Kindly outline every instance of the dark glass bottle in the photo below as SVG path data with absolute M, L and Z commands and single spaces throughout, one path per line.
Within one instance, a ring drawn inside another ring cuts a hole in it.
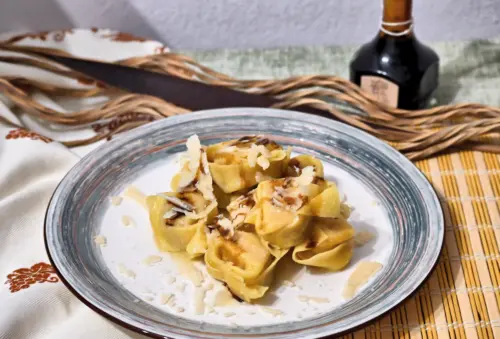
M 356 53 L 350 65 L 350 80 L 372 94 L 380 101 L 390 106 L 412 110 L 427 107 L 432 94 L 438 85 L 439 67 L 439 59 L 436 53 L 430 48 L 420 43 L 413 33 L 412 0 L 384 0 L 383 19 L 379 33 L 372 41 L 362 46 Z

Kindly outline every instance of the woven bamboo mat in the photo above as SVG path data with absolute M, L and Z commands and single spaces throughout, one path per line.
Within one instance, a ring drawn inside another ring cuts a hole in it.
M 343 337 L 347 338 L 500 338 L 500 295 L 499 291 L 500 273 L 499 259 L 500 223 L 499 205 L 500 201 L 500 159 L 497 155 L 486 153 L 466 151 L 415 162 L 417 166 L 431 182 L 439 195 L 445 216 L 445 246 L 435 270 L 423 286 L 410 298 L 399 307 L 378 321 L 352 334 Z

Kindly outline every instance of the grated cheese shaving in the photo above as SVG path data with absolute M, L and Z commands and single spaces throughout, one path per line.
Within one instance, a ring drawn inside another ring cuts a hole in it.
M 195 179 L 197 175 L 200 164 L 202 154 L 200 141 L 197 135 L 193 135 L 188 138 L 186 143 L 187 151 L 188 163 L 187 170 L 182 172 L 181 177 L 179 181 L 179 189 L 185 188 L 192 183 Z
M 149 296 L 145 296 L 144 299 L 145 300 L 149 302 L 153 301 L 155 299 L 153 297 Z
M 126 227 L 135 227 L 135 221 L 129 216 L 125 216 L 127 215 L 123 216 L 122 216 L 121 220 L 122 224 Z
M 182 307 L 178 307 L 175 309 L 177 311 L 175 312 L 182 313 L 186 310 Z
M 229 237 L 235 236 L 234 235 L 234 226 L 232 222 L 227 218 L 222 218 L 217 222 L 225 231 L 226 229 L 229 233 Z
M 210 173 L 210 169 L 208 160 L 206 152 L 203 152 L 201 156 L 201 162 L 203 167 L 203 171 L 205 175 L 209 175 L 211 177 Z
M 288 280 L 284 280 L 282 284 L 285 286 L 292 287 L 296 286 L 297 285 L 293 282 Z
M 162 261 L 163 258 L 160 256 L 156 255 L 153 255 L 149 256 L 143 260 L 143 264 L 149 266 L 151 266 Z
M 122 197 L 118 196 L 112 196 L 110 199 L 111 203 L 113 206 L 117 206 L 121 204 L 123 199 Z
M 367 231 L 358 231 L 354 236 L 354 240 L 353 238 L 354 244 L 355 246 L 359 247 L 363 246 L 373 239 L 376 236 L 372 233 Z
M 203 197 L 207 200 L 215 200 L 215 196 L 213 192 L 213 182 L 212 178 L 210 174 L 201 174 L 199 179 L 197 183 L 196 184 L 196 188 L 202 193 Z
M 197 288 L 195 291 L 194 298 L 194 313 L 198 315 L 203 314 L 204 312 L 205 307 L 204 300 L 206 291 L 205 290 L 201 288 Z
M 167 304 L 172 298 L 173 300 L 174 295 L 170 293 L 165 293 L 167 294 L 161 294 L 160 297 L 160 304 L 163 305 Z
M 261 310 L 265 312 L 273 315 L 274 316 L 280 316 L 284 314 L 284 312 L 280 310 L 268 307 L 262 306 L 261 305 Z
M 94 243 L 99 246 L 104 247 L 107 245 L 107 240 L 105 236 L 101 235 L 96 235 L 98 236 L 94 237 Z
M 311 301 L 317 303 L 329 303 L 330 301 L 328 298 L 316 297 L 307 296 L 303 295 L 299 295 L 301 296 L 298 296 L 299 301 L 304 302 L 309 302 Z
M 135 272 L 134 272 L 126 267 L 122 264 L 120 264 L 119 263 L 118 268 L 119 273 L 126 277 L 133 279 L 135 279 L 136 275 Z
M 301 172 L 300 176 L 295 179 L 296 183 L 300 186 L 306 186 L 310 184 L 311 184 L 314 179 L 315 174 L 315 170 L 313 166 L 308 166 L 304 168 L 303 168 Z
M 201 156 L 201 144 L 199 139 L 197 135 L 195 134 L 188 138 L 186 143 L 187 151 L 188 154 L 190 159 L 189 164 L 189 168 L 192 172 L 196 172 L 198 169 L 200 164 Z
M 265 170 L 269 167 L 269 159 L 271 155 L 270 151 L 263 145 L 258 145 L 252 144 L 248 152 L 247 159 L 249 165 L 252 169 L 257 164 L 262 168 Z
M 380 262 L 369 262 L 365 261 L 358 264 L 354 271 L 348 279 L 347 283 L 342 294 L 345 299 L 352 298 L 356 293 L 360 287 L 367 283 L 370 278 L 376 274 L 383 266 Z
M 183 282 L 181 282 L 177 287 L 177 291 L 181 292 L 181 293 L 185 292 L 186 284 Z
M 262 169 L 266 170 L 270 166 L 270 162 L 268 158 L 263 155 L 262 155 L 257 158 L 257 163 Z
M 228 318 L 233 316 L 237 314 L 233 312 L 225 312 L 224 315 L 224 317 Z
M 128 186 L 123 195 L 128 198 L 134 201 L 146 209 L 147 209 L 146 199 L 146 195 L 136 188 L 137 187 L 132 186 Z
M 168 276 L 165 281 L 166 281 L 167 284 L 173 284 L 176 280 L 177 279 L 173 276 Z
M 204 210 L 198 213 L 190 212 L 189 212 L 185 214 L 187 218 L 196 220 L 199 219 L 206 217 L 216 206 L 217 208 L 217 202 L 218 201 L 214 200 L 210 202 L 210 203 Z
M 169 299 L 166 304 L 167 305 L 171 307 L 174 307 L 175 305 L 175 297 L 173 297 Z
M 226 306 L 235 303 L 235 301 L 233 297 L 229 291 L 225 288 L 220 288 L 215 294 L 213 302 L 213 306 Z
M 196 179 L 197 173 L 196 171 L 186 170 L 188 171 L 183 171 L 181 174 L 181 178 L 180 178 L 178 186 L 178 190 L 182 190 L 184 188 L 188 186 Z
M 188 277 L 191 281 L 195 287 L 200 287 L 204 281 L 204 278 L 201 272 L 195 267 L 193 267 L 193 269 L 189 271 L 188 276 Z

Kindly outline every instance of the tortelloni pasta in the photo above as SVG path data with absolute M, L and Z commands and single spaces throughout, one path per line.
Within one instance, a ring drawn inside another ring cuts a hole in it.
M 347 221 L 351 209 L 340 200 L 336 184 L 325 179 L 323 166 L 320 160 L 308 155 L 301 155 L 291 158 L 291 149 L 284 149 L 269 139 L 252 136 L 204 147 L 194 135 L 187 142 L 187 152 L 180 160 L 180 170 L 171 181 L 172 192 L 161 193 L 147 197 L 150 218 L 157 247 L 162 251 L 173 252 L 185 252 L 192 258 L 203 257 L 208 273 L 216 279 L 224 282 L 234 295 L 247 302 L 252 302 L 264 296 L 273 282 L 276 269 L 281 259 L 289 253 L 296 264 L 326 268 L 333 271 L 343 269 L 352 258 L 354 229 Z
M 173 252 L 185 251 L 193 258 L 204 254 L 207 246 L 206 241 L 205 226 L 218 214 L 217 202 L 213 191 L 213 184 L 209 169 L 205 151 L 202 147 L 197 136 L 193 136 L 187 140 L 188 156 L 181 159 L 181 171 L 173 179 L 171 183 L 174 192 L 168 192 L 150 196 L 146 199 L 149 211 L 150 221 L 153 229 L 155 241 L 159 250 Z
M 310 237 L 302 243 L 294 248 L 293 253 L 293 260 L 299 264 L 324 268 L 331 270 L 339 270 L 345 267 L 349 262 L 353 253 L 353 248 L 352 239 L 355 233 L 353 228 L 343 217 L 335 219 L 329 218 L 317 218 L 314 223 Z
M 259 184 L 256 191 L 256 208 L 247 218 L 247 222 L 255 224 L 256 232 L 273 248 L 286 249 L 300 244 L 309 236 L 311 228 L 317 220 L 313 217 L 333 218 L 340 217 L 340 202 L 335 184 L 314 176 L 314 168 L 306 167 L 299 177 L 269 180 Z
M 248 302 L 262 297 L 269 288 L 274 278 L 274 270 L 277 263 L 286 253 L 284 251 L 280 257 L 274 257 L 262 243 L 258 236 L 252 232 L 235 231 L 233 235 L 229 237 L 224 237 L 220 235 L 209 236 L 208 250 L 205 256 L 205 261 L 208 271 L 213 277 L 226 283 L 231 292 L 239 298 Z
M 226 193 L 230 193 L 249 188 L 257 184 L 259 177 L 270 177 L 275 178 L 282 177 L 288 159 L 289 153 L 282 149 L 282 147 L 266 138 L 252 137 L 244 137 L 239 139 L 212 145 L 207 148 L 207 156 L 212 176 L 214 181 L 221 190 Z
M 204 254 L 207 246 L 206 242 L 205 225 L 212 220 L 217 214 L 217 207 L 204 199 L 202 194 L 197 192 L 179 193 L 165 193 L 147 197 L 146 202 L 148 206 L 151 225 L 154 233 L 154 238 L 157 246 L 161 251 L 175 252 L 186 251 L 190 256 L 194 257 Z

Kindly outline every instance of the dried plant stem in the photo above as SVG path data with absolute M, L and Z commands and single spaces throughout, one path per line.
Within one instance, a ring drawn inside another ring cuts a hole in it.
M 280 100 L 276 108 L 291 109 L 306 105 L 329 112 L 333 118 L 359 128 L 388 142 L 412 159 L 422 159 L 447 150 L 469 149 L 500 153 L 500 147 L 483 137 L 500 130 L 500 108 L 471 103 L 441 106 L 415 111 L 408 111 L 384 105 L 352 83 L 339 77 L 323 75 L 312 75 L 273 80 L 239 80 L 201 65 L 189 57 L 173 53 L 164 53 L 117 61 L 119 64 L 177 76 L 183 78 L 258 94 L 273 96 Z M 0 77 L 0 90 L 22 111 L 41 120 L 62 125 L 77 126 L 96 124 L 97 136 L 88 139 L 64 142 L 68 147 L 86 145 L 112 136 L 152 121 L 189 111 L 152 96 L 126 93 L 97 82 L 47 59 L 37 57 L 36 52 L 43 50 L 58 55 L 68 55 L 64 51 L 34 47 L 20 46 L 5 42 L 0 44 L 0 49 L 11 53 L 0 57 L 0 61 L 37 68 L 65 77 L 78 80 L 82 85 L 68 88 L 21 77 Z M 112 98 L 103 105 L 71 113 L 59 112 L 43 105 L 32 99 L 27 93 L 36 90 L 48 95 L 81 98 L 106 95 Z M 339 108 L 338 103 L 359 113 L 349 113 Z M 1 122 L 6 122 L 4 118 L 0 117 Z

